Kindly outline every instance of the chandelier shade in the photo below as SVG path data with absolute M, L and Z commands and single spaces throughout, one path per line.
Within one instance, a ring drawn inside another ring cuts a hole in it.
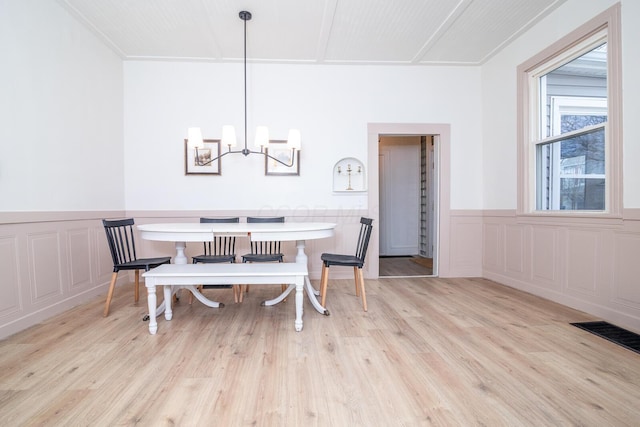
M 224 125 L 222 129 L 222 135 L 221 144 L 230 148 L 234 148 L 237 144 L 237 140 L 234 126 L 228 125 Z
M 269 132 L 267 127 L 265 126 L 257 126 L 256 128 L 255 141 L 255 146 L 258 148 L 262 149 L 263 147 L 267 147 L 269 143 Z
M 299 130 L 297 129 L 290 129 L 289 132 L 287 141 L 287 145 L 292 149 L 300 150 L 301 146 L 301 134 Z
M 201 130 L 202 129 L 193 127 L 188 129 L 188 142 L 190 147 L 195 148 L 200 148 L 200 149 L 204 147 L 203 137 L 202 136 Z

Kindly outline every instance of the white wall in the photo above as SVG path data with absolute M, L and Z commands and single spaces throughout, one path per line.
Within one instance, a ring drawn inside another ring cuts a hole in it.
M 480 99 L 480 72 L 478 67 L 420 67 L 248 64 L 248 100 L 249 142 L 251 146 L 255 125 L 269 125 L 272 139 L 286 139 L 289 126 L 302 129 L 301 177 L 264 177 L 264 161 L 259 157 L 234 155 L 222 159 L 222 176 L 184 176 L 184 140 L 188 126 L 201 126 L 205 138 L 220 138 L 222 124 L 233 124 L 241 137 L 243 126 L 242 64 L 139 62 L 125 62 L 125 157 L 126 207 L 133 210 L 210 209 L 278 209 L 310 210 L 367 208 L 367 196 L 337 196 L 332 193 L 332 168 L 343 157 L 355 157 L 367 164 L 367 123 L 451 123 L 451 206 L 463 209 L 480 209 L 482 205 L 482 159 Z
M 640 46 L 638 42 L 640 38 L 640 2 L 632 0 L 623 0 L 622 5 L 622 42 L 623 108 L 624 113 L 623 122 L 623 158 L 624 178 L 623 197 L 625 208 L 640 208 L 640 192 L 637 187 L 640 182 L 640 168 L 638 164 L 640 157 L 640 126 L 638 120 L 640 116 L 640 79 L 636 76 L 640 76 Z
M 58 211 L 124 209 L 124 187 L 122 121 L 123 84 L 121 60 L 55 2 L 48 0 L 3 0 L 0 4 L 0 49 L 2 60 L 0 73 L 0 211 Z
M 484 198 L 484 209 L 515 209 L 517 204 L 516 181 L 517 172 L 516 109 L 516 67 L 523 62 L 609 7 L 615 4 L 616 0 L 569 0 L 541 22 L 507 47 L 482 67 L 483 154 Z M 640 169 L 637 165 L 640 154 L 640 129 L 635 119 L 640 113 L 640 83 L 634 76 L 640 75 L 640 49 L 637 42 L 640 38 L 640 4 L 633 0 L 621 1 L 622 7 L 623 92 L 624 208 L 640 208 L 640 196 L 636 183 L 640 182 Z

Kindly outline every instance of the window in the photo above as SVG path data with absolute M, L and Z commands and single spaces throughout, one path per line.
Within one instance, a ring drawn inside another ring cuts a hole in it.
M 619 44 L 619 7 L 614 6 L 518 68 L 519 76 L 519 128 L 520 190 L 518 207 L 521 214 L 576 214 L 580 213 L 612 215 L 621 213 L 621 176 L 620 105 Z

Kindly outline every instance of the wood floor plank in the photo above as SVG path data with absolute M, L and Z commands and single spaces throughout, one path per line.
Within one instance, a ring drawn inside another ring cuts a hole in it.
M 353 280 L 329 280 L 327 303 L 331 316 L 322 316 L 305 300 L 303 332 L 293 331 L 294 307 L 292 299 L 273 307 L 260 307 L 260 302 L 277 294 L 277 288 L 253 286 L 242 304 L 234 304 L 231 290 L 205 290 L 209 297 L 226 303 L 225 308 L 211 309 L 184 296 L 174 306 L 174 320 L 158 319 L 158 335 L 148 335 L 148 324 L 141 321 L 146 309 L 145 296 L 135 306 L 128 292 L 116 292 L 110 317 L 102 318 L 103 296 L 0 342 L 0 425 L 23 426 L 39 425 L 144 426 L 195 425 L 360 426 L 538 426 L 542 425 L 635 426 L 640 424 L 640 355 L 570 325 L 569 322 L 595 320 L 592 316 L 483 279 L 387 278 L 366 281 L 369 312 L 363 312 L 360 298 L 355 296 Z

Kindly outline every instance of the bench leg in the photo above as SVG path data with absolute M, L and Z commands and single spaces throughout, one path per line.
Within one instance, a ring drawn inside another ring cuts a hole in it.
M 303 312 L 304 285 L 304 276 L 297 276 L 296 279 L 295 290 L 296 288 L 295 299 L 296 312 L 295 327 L 296 332 L 302 331 L 303 327 L 303 322 L 302 318 Z
M 147 279 L 146 283 L 148 296 L 147 296 L 149 313 L 156 313 L 156 303 L 157 305 L 156 289 L 155 285 L 149 284 Z M 149 331 L 151 335 L 156 334 L 157 330 L 157 323 L 156 316 L 150 314 L 149 319 Z
M 168 321 L 172 319 L 172 298 L 173 294 L 171 285 L 165 285 L 163 286 L 164 290 L 165 312 L 164 311 L 165 317 Z

